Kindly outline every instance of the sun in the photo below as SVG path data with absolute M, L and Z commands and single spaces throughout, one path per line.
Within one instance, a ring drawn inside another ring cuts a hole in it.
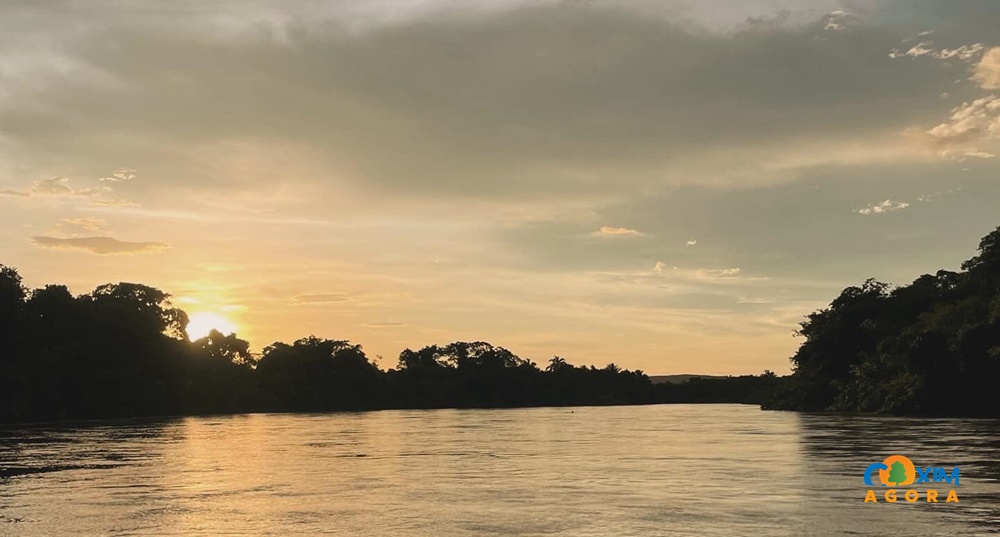
M 231 334 L 237 331 L 236 325 L 229 320 L 219 314 L 208 312 L 193 313 L 189 318 L 189 322 L 187 329 L 189 340 L 194 341 L 200 339 L 209 335 L 212 330 L 216 330 L 223 334 Z

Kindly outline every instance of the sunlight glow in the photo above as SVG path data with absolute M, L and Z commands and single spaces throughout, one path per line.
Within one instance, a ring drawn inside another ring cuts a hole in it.
M 237 331 L 236 325 L 226 318 L 215 313 L 207 312 L 201 312 L 191 314 L 187 328 L 189 340 L 193 341 L 208 336 L 212 330 L 216 330 L 224 334 L 231 334 Z

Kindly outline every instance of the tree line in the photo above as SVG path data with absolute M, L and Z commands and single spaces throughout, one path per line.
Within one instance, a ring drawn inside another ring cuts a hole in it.
M 623 369 L 613 363 L 602 368 L 577 366 L 555 356 L 543 367 L 504 348 L 483 342 L 457 342 L 401 351 L 396 367 L 382 371 L 359 345 L 346 341 L 309 336 L 290 343 L 274 342 L 255 355 L 246 340 L 214 331 L 204 338 L 188 341 L 186 312 L 170 305 L 168 293 L 137 283 L 105 284 L 86 294 L 74 296 L 65 285 L 49 285 L 28 291 L 16 269 L 0 265 L 0 418 L 0 422 L 15 422 L 238 412 L 362 410 L 394 408 L 495 407 L 632 404 L 667 402 L 746 402 L 747 393 L 702 386 L 654 385 L 644 372 Z M 734 378 L 739 385 L 748 379 Z
M 980 240 L 979 254 L 961 264 L 961 272 L 942 270 L 921 276 L 910 284 L 897 287 L 872 279 L 843 290 L 829 306 L 809 315 L 798 332 L 805 339 L 792 359 L 794 374 L 766 401 L 765 408 L 846 412 L 988 416 L 1000 416 L 1000 226 Z
M 401 351 L 397 366 L 383 371 L 356 343 L 310 336 L 289 343 L 275 342 L 256 355 L 245 340 L 215 331 L 200 340 L 188 341 L 186 312 L 170 305 L 168 293 L 136 283 L 107 284 L 76 297 L 62 284 L 27 290 L 17 270 L 0 264 L 0 422 L 34 421 L 241 412 L 360 410 L 398 408 L 497 407 L 677 403 L 752 403 L 768 409 L 907 414 L 1000 415 L 1000 236 L 999 227 L 980 241 L 979 254 L 963 263 L 959 272 L 941 270 L 898 288 L 872 279 L 845 289 L 828 307 L 809 314 L 797 333 L 805 339 L 791 360 L 794 374 L 782 377 L 769 373 L 722 378 L 696 378 L 680 384 L 654 384 L 644 372 L 623 369 L 612 363 L 604 367 L 577 366 L 555 356 L 542 367 L 503 348 L 483 342 L 457 342 Z

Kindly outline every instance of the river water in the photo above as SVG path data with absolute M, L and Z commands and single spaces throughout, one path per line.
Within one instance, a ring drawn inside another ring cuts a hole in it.
M 221 535 L 471 536 L 475 535 L 602 536 L 704 535 L 708 536 L 957 535 L 1000 535 L 1000 422 L 985 420 L 865 418 L 763 411 L 742 405 L 661 405 L 657 406 L 466 410 L 390 411 L 361 413 L 241 415 L 54 426 L 0 427 L 0 535 Z M 959 503 L 926 503 L 922 492 L 917 503 L 862 503 L 867 489 L 861 476 L 867 466 L 898 452 L 921 466 L 960 467 Z

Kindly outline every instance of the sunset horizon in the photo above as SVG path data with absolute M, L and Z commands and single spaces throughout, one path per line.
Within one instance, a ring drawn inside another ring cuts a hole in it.
M 602 367 L 612 362 L 620 366 L 640 370 L 652 376 L 689 375 L 741 375 L 758 374 L 766 370 L 786 375 L 791 370 L 790 359 L 801 342 L 797 336 L 800 324 L 809 314 L 828 306 L 829 298 L 819 300 L 815 306 L 796 314 L 798 319 L 787 325 L 788 351 L 764 362 L 759 367 L 751 366 L 744 370 L 716 370 L 702 362 L 695 346 L 693 365 L 677 367 L 673 369 L 650 369 L 636 364 L 637 358 L 621 352 L 602 354 L 572 353 L 574 346 L 570 340 L 543 347 L 541 352 L 524 352 L 522 346 L 509 344 L 501 338 L 478 336 L 472 333 L 442 330 L 435 340 L 405 339 L 397 349 L 390 348 L 378 337 L 387 329 L 399 329 L 405 327 L 405 323 L 376 323 L 355 325 L 362 330 L 354 332 L 351 326 L 324 330 L 321 312 L 305 307 L 314 302 L 319 304 L 347 302 L 346 296 L 337 294 L 323 294 L 290 296 L 285 306 L 294 310 L 304 308 L 316 318 L 306 321 L 306 326 L 316 326 L 311 332 L 292 325 L 284 333 L 274 332 L 271 337 L 253 338 L 254 334 L 273 333 L 265 329 L 256 331 L 244 321 L 247 306 L 218 300 L 200 300 L 196 291 L 181 295 L 174 294 L 166 287 L 139 281 L 105 281 L 97 283 L 68 287 L 75 294 L 84 295 L 101 285 L 124 283 L 150 285 L 168 294 L 166 305 L 185 311 L 190 321 L 185 330 L 189 341 L 193 341 L 206 337 L 212 331 L 235 336 L 248 341 L 252 352 L 259 355 L 270 345 L 282 342 L 292 342 L 307 337 L 320 337 L 345 340 L 362 346 L 383 370 L 395 367 L 401 351 L 454 341 L 487 341 L 504 347 L 527 359 L 543 364 L 554 356 L 569 360 L 577 365 Z M 38 281 L 29 274 L 22 274 L 26 287 L 39 289 L 49 285 L 65 285 L 60 281 Z M 651 363 L 672 367 L 676 363 L 667 356 L 658 356 L 654 354 Z M 863 280 L 833 286 L 831 296 L 846 287 L 860 284 Z M 276 316 L 288 319 L 289 315 L 262 311 L 267 317 Z M 358 333 L 370 335 L 368 340 L 351 336 Z M 934 273 L 937 268 L 929 267 L 919 274 Z M 959 260 L 952 264 L 955 270 L 961 264 Z M 908 281 L 892 283 L 906 285 Z M 365 333 L 364 328 L 373 329 Z
M 6 0 L 0 3 L 0 535 L 485 537 L 788 536 L 983 535 L 1000 529 L 1000 61 L 1000 0 Z
M 871 277 L 901 285 L 942 266 L 954 269 L 994 223 L 1000 103 L 1000 49 L 988 23 L 993 12 L 970 5 L 917 15 L 893 2 L 722 2 L 713 8 L 675 3 L 456 2 L 347 4 L 298 0 L 284 4 L 218 2 L 203 8 L 161 11 L 152 3 L 45 6 L 15 1 L 0 9 L 3 32 L 0 173 L 2 263 L 19 268 L 30 287 L 60 281 L 79 294 L 107 282 L 141 282 L 170 292 L 176 306 L 229 323 L 258 351 L 273 342 L 312 334 L 355 341 L 391 361 L 404 348 L 440 341 L 488 339 L 541 361 L 556 354 L 595 364 L 610 360 L 657 374 L 788 372 L 798 324 L 840 290 Z

